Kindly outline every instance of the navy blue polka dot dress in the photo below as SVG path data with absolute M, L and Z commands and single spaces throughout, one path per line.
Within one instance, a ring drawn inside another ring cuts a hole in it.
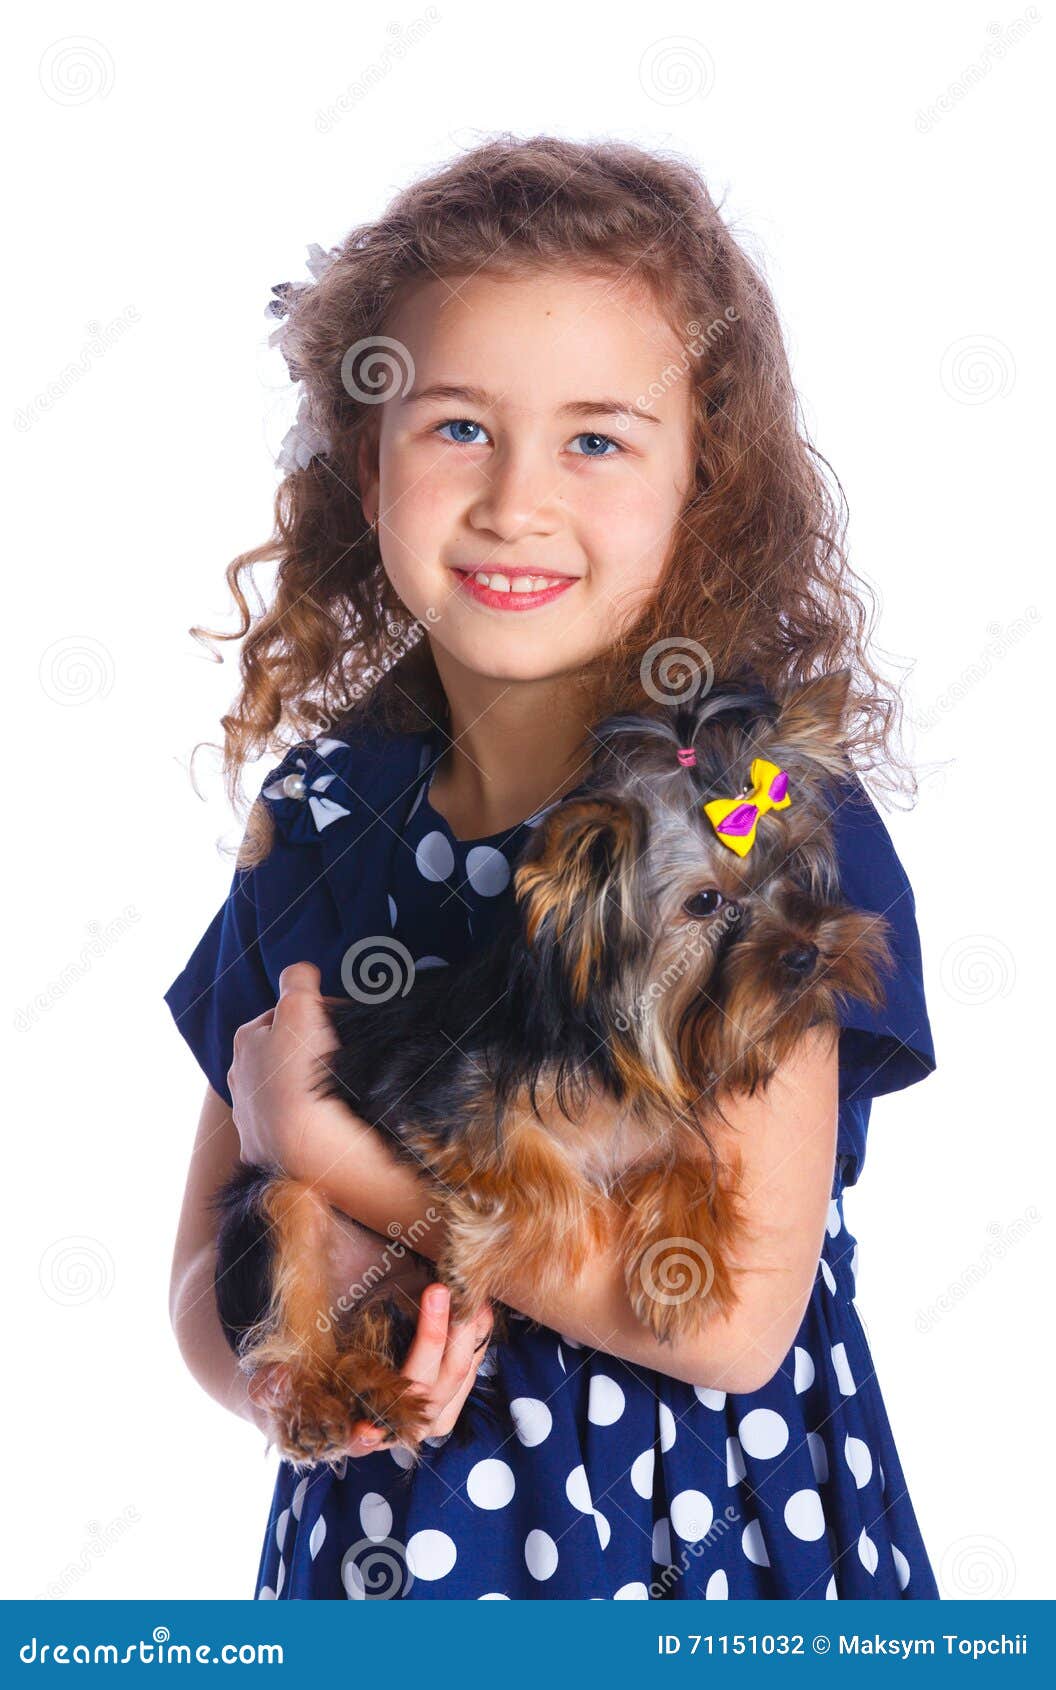
M 919 984 L 912 898 L 882 823 L 870 805 L 857 835 L 847 824 L 845 880 L 864 875 L 859 901 L 892 909 L 891 888 L 906 901 L 891 917 L 907 931 L 903 960 L 913 990 L 893 996 L 916 1028 L 860 1024 L 841 1035 L 841 1124 L 833 1192 L 814 1287 L 800 1329 L 776 1376 L 754 1393 L 734 1395 L 635 1366 L 516 1317 L 485 1360 L 499 1415 L 470 1414 L 470 1437 L 431 1439 L 417 1469 L 400 1448 L 309 1471 L 280 1462 L 254 1593 L 260 1599 L 929 1599 L 938 1594 L 854 1298 L 857 1248 L 844 1216 L 843 1188 L 855 1179 L 864 1153 L 864 1118 L 855 1095 L 893 1089 L 930 1071 L 934 1061 Z M 399 820 L 375 910 L 419 968 L 450 966 L 486 940 L 512 908 L 511 866 L 541 812 L 507 833 L 460 842 L 427 796 L 439 741 L 426 735 L 399 793 Z M 359 848 L 343 827 L 380 807 L 388 794 L 358 778 L 344 741 L 323 741 L 286 760 L 269 788 L 294 815 L 286 836 L 325 846 L 330 883 L 341 886 Z M 201 1009 L 210 972 L 260 946 L 270 893 L 258 889 L 241 910 L 249 883 L 237 874 L 223 920 L 166 997 L 218 1088 L 232 1019 L 257 1012 L 247 995 L 220 1029 Z M 266 973 L 304 955 L 304 928 Z M 281 907 L 286 921 L 302 906 L 288 887 Z M 314 823 L 302 798 L 319 793 Z M 319 877 L 304 876 L 309 904 Z M 899 1067 L 911 1050 L 917 1071 Z

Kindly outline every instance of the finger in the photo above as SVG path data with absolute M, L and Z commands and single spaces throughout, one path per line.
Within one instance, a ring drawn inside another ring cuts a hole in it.
M 446 1286 L 435 1283 L 427 1287 L 422 1297 L 416 1333 L 400 1371 L 404 1378 L 427 1386 L 431 1396 L 443 1361 L 447 1343 L 450 1294 Z M 358 1457 L 375 1450 L 388 1435 L 385 1430 L 366 1420 L 358 1420 L 351 1427 L 349 1454 Z
M 478 1352 L 473 1358 L 472 1364 L 446 1404 L 440 1408 L 435 1418 L 432 1430 L 434 1435 L 442 1435 L 452 1431 L 476 1383 L 480 1364 L 483 1359 L 483 1352 Z
M 293 1000 L 298 1000 L 302 994 L 315 998 L 319 997 L 321 982 L 321 972 L 316 964 L 305 961 L 286 965 L 279 974 L 279 1008 Z
M 270 1027 L 275 1014 L 275 1006 L 272 1006 L 253 1019 L 244 1023 L 236 1030 L 236 1034 L 266 1027 Z
M 432 1394 L 440 1410 L 445 1411 L 452 1401 L 463 1389 L 468 1376 L 472 1382 L 484 1353 L 475 1351 L 480 1335 L 475 1321 L 454 1327 L 451 1331 Z
M 400 1371 L 403 1376 L 415 1382 L 432 1387 L 438 1378 L 444 1358 L 448 1337 L 450 1294 L 446 1286 L 435 1282 L 427 1287 L 422 1296 L 415 1338 L 412 1342 Z

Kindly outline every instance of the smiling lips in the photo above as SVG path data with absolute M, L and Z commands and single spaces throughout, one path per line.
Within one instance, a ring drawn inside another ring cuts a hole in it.
M 461 588 L 483 606 L 505 610 L 524 611 L 550 602 L 575 584 L 576 577 L 560 576 L 548 571 L 515 574 L 497 570 L 470 572 L 454 569 Z

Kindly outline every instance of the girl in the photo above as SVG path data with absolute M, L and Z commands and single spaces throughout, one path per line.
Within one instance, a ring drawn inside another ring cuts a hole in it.
M 267 1431 L 266 1380 L 250 1395 L 221 1334 L 212 1297 L 214 1230 L 206 1199 L 242 1157 L 310 1180 L 359 1230 L 354 1262 L 335 1255 L 334 1297 L 365 1272 L 407 1274 L 401 1237 L 434 1262 L 443 1242 L 428 1186 L 342 1105 L 311 1094 L 317 1060 L 333 1043 L 321 996 L 403 991 L 415 969 L 450 965 L 498 933 L 512 906 L 511 870 L 531 827 L 582 779 L 599 717 L 675 691 L 703 658 L 720 678 L 746 665 L 775 686 L 841 665 L 852 670 L 856 760 L 895 768 L 887 742 L 898 711 L 865 655 L 865 607 L 841 546 L 842 516 L 803 437 L 773 301 L 689 164 L 632 148 L 543 138 L 489 142 L 412 187 L 328 256 L 313 248 L 314 285 L 275 288 L 281 347 L 302 393 L 297 425 L 284 443 L 275 536 L 228 568 L 242 626 L 242 692 L 223 724 L 232 794 L 242 764 L 291 730 L 299 741 L 268 774 L 250 817 L 228 898 L 165 998 L 209 1081 L 174 1256 L 173 1321 L 187 1362 L 207 1390 Z M 844 894 L 892 923 L 898 962 L 882 1015 L 850 1002 L 838 1037 L 816 1027 L 762 1096 L 733 1098 L 727 1114 L 745 1163 L 753 1248 L 738 1309 L 693 1341 L 659 1346 L 632 1315 L 616 1259 L 601 1252 L 559 1298 L 541 1302 L 531 1283 L 510 1284 L 511 1337 L 487 1351 L 490 1317 L 449 1329 L 444 1287 L 425 1290 L 407 1374 L 427 1385 L 436 1416 L 423 1462 L 379 1445 L 363 1423 L 338 1468 L 280 1465 L 255 1588 L 259 1598 L 935 1598 L 937 1592 L 854 1301 L 856 1246 L 845 1225 L 842 1193 L 860 1174 L 871 1098 L 921 1080 L 934 1066 L 912 892 L 880 816 L 855 778 L 834 813 Z M 279 563 L 271 605 L 251 615 L 240 576 L 265 559 Z M 481 1365 L 498 1393 L 499 1420 L 474 1412 Z

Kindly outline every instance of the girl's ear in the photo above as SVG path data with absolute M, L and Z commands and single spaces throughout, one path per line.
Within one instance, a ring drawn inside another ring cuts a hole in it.
M 592 989 L 614 984 L 643 952 L 646 944 L 645 913 L 636 907 L 640 865 L 646 848 L 647 816 L 640 802 L 583 798 L 560 804 L 545 817 L 527 860 L 523 859 L 514 876 L 515 895 L 522 905 L 526 937 L 534 951 L 557 950 L 562 971 L 575 1004 L 584 1005 Z
M 842 749 L 845 737 L 845 720 L 852 676 L 849 668 L 841 668 L 801 683 L 784 696 L 780 714 L 773 731 L 781 747 L 800 751 L 823 765 L 843 768 Z

